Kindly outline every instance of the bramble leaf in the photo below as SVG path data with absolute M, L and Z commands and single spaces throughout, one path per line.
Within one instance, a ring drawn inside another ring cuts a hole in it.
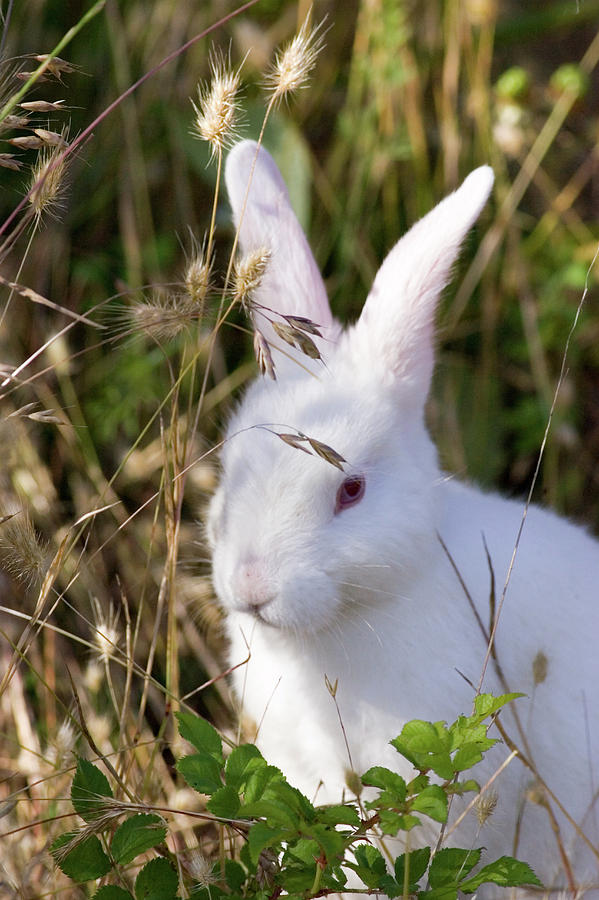
M 149 861 L 140 871 L 135 882 L 135 894 L 136 900 L 176 900 L 178 881 L 177 874 L 168 860 L 161 858 L 156 858 Z
M 95 765 L 80 756 L 77 761 L 77 767 L 71 788 L 71 800 L 76 812 L 87 822 L 91 822 L 105 810 L 105 798 L 113 799 L 113 793 L 107 778 Z
M 110 871 L 112 864 L 102 847 L 100 841 L 96 835 L 91 835 L 77 844 L 68 852 L 63 855 L 63 848 L 75 837 L 77 833 L 66 833 L 58 837 L 51 846 L 50 851 L 56 863 L 65 875 L 77 882 L 81 883 L 104 876 Z
M 542 886 L 534 871 L 525 863 L 507 856 L 503 856 L 482 868 L 476 875 L 460 883 L 459 887 L 461 891 L 468 894 L 473 893 L 484 883 L 490 882 L 503 887 L 514 887 L 528 885 Z
M 201 793 L 212 794 L 221 789 L 223 785 L 221 777 L 221 766 L 218 761 L 211 756 L 203 754 L 195 754 L 183 757 L 177 762 L 176 767 L 191 787 Z
M 218 733 L 210 723 L 196 715 L 183 711 L 178 711 L 176 715 L 179 725 L 179 732 L 182 737 L 194 746 L 200 755 L 207 754 L 217 761 L 222 768 L 224 764 L 221 739 Z
M 115 831 L 110 847 L 110 852 L 117 863 L 125 865 L 132 861 L 135 857 L 149 849 L 163 842 L 166 837 L 166 828 L 163 821 L 159 816 L 152 814 L 137 814 L 123 821 Z

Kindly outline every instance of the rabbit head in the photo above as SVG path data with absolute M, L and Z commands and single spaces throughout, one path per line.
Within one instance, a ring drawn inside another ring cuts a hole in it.
M 270 260 L 256 296 L 254 324 L 270 343 L 278 380 L 261 377 L 250 387 L 229 424 L 222 455 L 222 479 L 211 508 L 208 527 L 213 550 L 213 577 L 219 598 L 229 613 L 251 616 L 264 626 L 302 633 L 318 631 L 336 623 L 365 604 L 382 604 L 392 591 L 395 598 L 425 564 L 435 526 L 435 488 L 441 477 L 434 447 L 424 427 L 424 409 L 434 365 L 434 321 L 436 304 L 463 240 L 489 195 L 494 177 L 488 166 L 478 169 L 398 242 L 381 266 L 357 323 L 343 331 L 333 318 L 321 276 L 291 206 L 285 185 L 270 155 L 249 140 L 233 148 L 227 162 L 227 185 L 243 253 L 266 247 Z M 284 316 L 301 316 L 316 324 L 320 334 L 312 336 L 322 358 L 314 360 L 282 342 L 270 324 Z

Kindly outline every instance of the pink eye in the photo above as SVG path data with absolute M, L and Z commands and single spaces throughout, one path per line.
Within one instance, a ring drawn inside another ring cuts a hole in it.
M 336 514 L 359 502 L 363 497 L 365 489 L 365 477 L 362 475 L 351 476 L 345 479 L 339 488 L 337 494 L 335 512 Z

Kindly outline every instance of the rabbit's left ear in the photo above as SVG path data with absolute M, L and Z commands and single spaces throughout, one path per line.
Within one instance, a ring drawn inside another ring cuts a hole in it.
M 348 334 L 348 349 L 358 368 L 373 371 L 386 383 L 400 383 L 413 393 L 413 402 L 423 406 L 429 390 L 434 362 L 434 318 L 439 295 L 449 279 L 451 269 L 467 233 L 478 216 L 490 193 L 494 178 L 491 168 L 484 165 L 471 173 L 458 190 L 444 199 L 401 238 L 385 259 L 376 277 L 358 322 Z
M 276 321 L 282 322 L 281 315 L 305 317 L 320 326 L 324 340 L 314 339 L 323 355 L 339 334 L 339 326 L 333 319 L 323 281 L 304 234 L 291 206 L 286 186 L 271 156 L 255 142 L 249 140 L 238 143 L 228 155 L 226 167 L 226 183 L 235 223 L 239 228 L 240 245 L 244 254 L 264 247 L 271 255 L 260 285 L 255 294 L 256 301 L 279 315 L 267 314 Z M 288 356 L 274 352 L 277 371 L 288 368 L 289 356 L 295 359 L 305 367 L 310 367 L 310 359 L 284 342 L 275 334 L 264 316 L 256 313 L 253 321 L 273 347 L 282 347 Z

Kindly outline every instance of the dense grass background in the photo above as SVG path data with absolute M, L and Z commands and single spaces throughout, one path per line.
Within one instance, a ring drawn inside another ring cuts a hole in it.
M 207 354 L 201 349 L 195 382 L 186 377 L 172 394 L 173 375 L 212 326 L 217 305 L 209 303 L 202 323 L 163 347 L 134 332 L 127 309 L 156 286 L 180 283 L 195 239 L 201 243 L 209 222 L 216 174 L 207 149 L 190 133 L 198 80 L 208 78 L 211 40 L 237 65 L 244 56 L 244 134 L 256 138 L 265 108 L 259 81 L 277 45 L 291 36 L 307 14 L 309 3 L 262 0 L 158 72 L 99 124 L 69 166 L 62 208 L 2 250 L 1 274 L 107 327 L 102 332 L 80 323 L 28 366 L 19 385 L 0 388 L 0 498 L 5 514 L 26 507 L 42 546 L 2 550 L 8 574 L 0 576 L 1 614 L 0 676 L 9 671 L 0 700 L 0 790 L 12 803 L 0 826 L 0 880 L 23 891 L 68 896 L 46 853 L 47 841 L 61 830 L 72 748 L 78 727 L 63 748 L 60 727 L 74 713 L 138 795 L 180 808 L 197 801 L 179 791 L 162 738 L 170 736 L 170 705 L 222 671 L 218 611 L 212 606 L 199 520 L 215 476 L 211 455 L 190 469 L 181 494 L 168 487 L 179 462 L 170 425 L 195 408 Z M 357 315 L 377 267 L 399 235 L 476 166 L 489 161 L 498 176 L 495 194 L 467 248 L 440 315 L 438 372 L 429 418 L 448 469 L 516 495 L 529 488 L 570 329 L 599 239 L 597 0 L 545 3 L 541 9 L 490 0 L 314 0 L 314 19 L 326 18 L 326 43 L 310 87 L 275 113 L 265 140 L 278 159 L 341 318 Z M 38 84 L 26 99 L 65 100 L 65 113 L 36 114 L 36 125 L 59 132 L 68 121 L 73 139 L 123 91 L 173 50 L 235 8 L 229 0 L 108 2 L 61 55 L 74 69 Z M 535 496 L 599 529 L 599 443 L 597 274 L 592 271 L 589 296 L 574 337 Z M 48 52 L 92 4 L 58 0 L 32 0 L 14 7 L 5 33 L 2 100 L 20 86 L 14 72 L 35 68 L 30 56 Z M 254 370 L 242 315 L 233 312 L 231 325 L 222 327 L 209 369 L 199 431 L 189 446 L 193 459 L 215 444 L 230 400 Z M 0 365 L 21 364 L 68 320 L 4 288 L 0 306 Z M 61 563 L 41 615 L 48 624 L 21 638 L 38 596 L 39 579 L 73 522 L 101 505 L 120 502 L 86 524 Z M 39 150 L 21 150 L 21 171 L 1 169 L 0 222 L 5 221 L 23 195 Z M 230 727 L 230 700 L 223 679 L 189 700 L 222 727 Z M 232 232 L 224 198 L 217 211 L 216 274 L 225 270 Z M 200 842 L 208 854 L 217 835 L 194 832 L 185 817 L 174 821 L 180 851 Z M 10 414 L 34 402 L 60 420 L 46 422 Z M 20 665 L 8 666 L 19 639 Z M 29 133 L 4 127 L 2 139 Z M 161 426 L 155 410 L 166 399 Z

